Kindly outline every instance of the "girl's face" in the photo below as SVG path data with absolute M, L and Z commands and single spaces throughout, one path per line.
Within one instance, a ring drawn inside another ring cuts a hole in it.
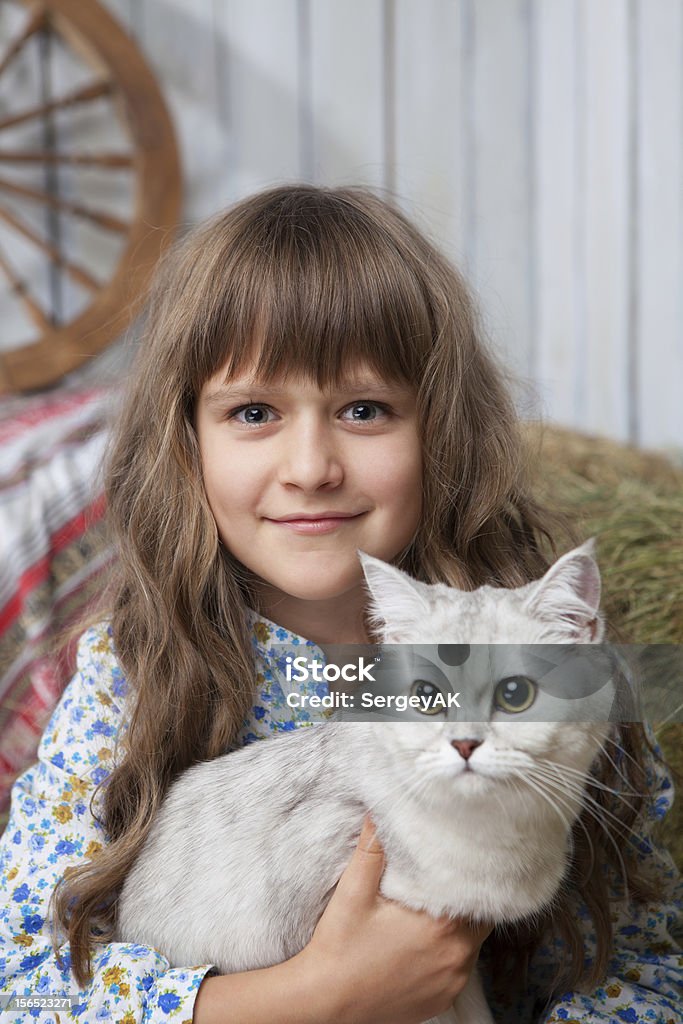
M 422 462 L 413 388 L 383 382 L 368 367 L 360 366 L 347 386 L 324 393 L 309 378 L 294 378 L 266 386 L 252 380 L 249 372 L 223 385 L 224 373 L 219 372 L 204 385 L 197 404 L 196 423 L 206 492 L 222 541 L 234 556 L 262 580 L 263 613 L 277 623 L 320 642 L 365 640 L 357 632 L 366 598 L 356 548 L 389 562 L 409 544 L 418 528 L 421 512 Z M 302 518 L 317 519 L 302 525 Z

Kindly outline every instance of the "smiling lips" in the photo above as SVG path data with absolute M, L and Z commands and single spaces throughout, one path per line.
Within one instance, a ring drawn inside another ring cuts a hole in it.
M 356 519 L 363 515 L 363 512 L 355 514 L 351 513 L 333 512 L 326 511 L 318 514 L 303 514 L 269 520 L 277 525 L 284 527 L 301 534 L 324 534 L 337 529 L 347 521 Z

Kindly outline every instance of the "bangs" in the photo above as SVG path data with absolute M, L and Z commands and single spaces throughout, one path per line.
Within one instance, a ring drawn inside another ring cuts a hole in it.
M 250 370 L 264 383 L 301 375 L 315 381 L 321 389 L 341 386 L 359 364 L 367 364 L 378 376 L 391 382 L 416 386 L 433 343 L 433 319 L 418 258 L 406 254 L 414 242 L 408 233 L 401 238 L 402 221 L 384 206 L 369 213 L 356 197 L 352 202 L 335 193 L 288 193 L 279 189 L 276 199 L 235 225 L 237 230 L 230 232 L 230 249 L 224 246 L 210 286 L 215 299 L 203 332 L 203 365 L 198 388 L 223 368 L 225 381 Z

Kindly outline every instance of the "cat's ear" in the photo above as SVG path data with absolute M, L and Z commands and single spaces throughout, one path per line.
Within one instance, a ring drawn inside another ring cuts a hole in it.
M 599 611 L 601 588 L 600 572 L 595 559 L 595 538 L 591 538 L 583 544 L 562 556 L 546 573 L 541 580 L 527 586 L 528 595 L 524 607 L 525 611 L 533 617 L 558 624 L 569 639 L 578 642 L 600 642 L 604 632 L 604 624 Z
M 401 570 L 383 561 L 357 549 L 370 597 L 368 611 L 372 624 L 378 627 L 384 626 L 384 642 L 393 642 L 387 638 L 400 636 L 403 630 L 414 628 L 430 614 L 429 604 L 418 589 L 423 585 Z

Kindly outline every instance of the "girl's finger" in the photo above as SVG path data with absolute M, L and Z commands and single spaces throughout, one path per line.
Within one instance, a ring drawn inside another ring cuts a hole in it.
M 347 867 L 341 877 L 336 888 L 346 890 L 346 895 L 370 901 L 375 899 L 385 864 L 384 852 L 380 842 L 376 837 L 376 828 L 367 814 L 364 819 L 362 828 L 356 848 Z
M 357 845 L 365 852 L 384 856 L 384 852 L 376 832 L 376 827 L 369 814 L 366 814 L 363 820 L 362 828 Z

